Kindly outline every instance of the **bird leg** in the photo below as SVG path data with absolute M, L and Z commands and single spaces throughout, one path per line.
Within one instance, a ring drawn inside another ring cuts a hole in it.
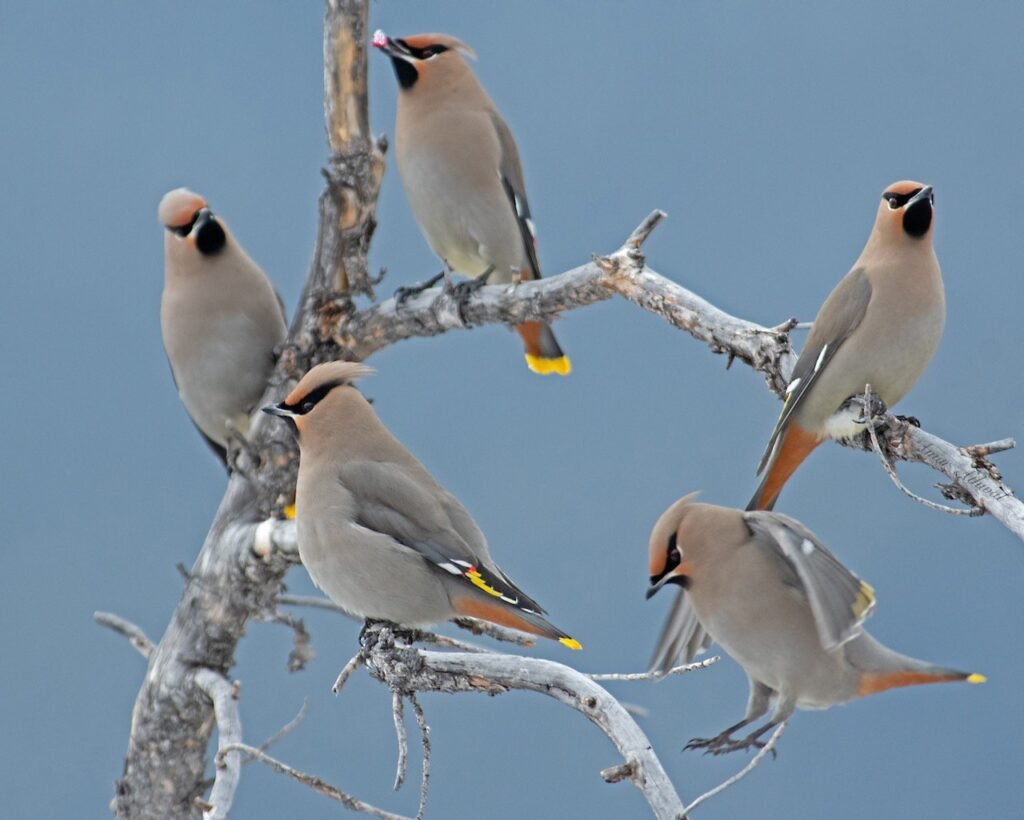
M 713 738 L 693 738 L 684 746 L 683 750 L 705 749 L 705 754 L 719 754 L 734 750 L 730 748 L 739 743 L 731 737 L 736 731 L 754 722 L 755 718 L 746 718 L 729 727 Z
M 749 682 L 750 689 L 747 709 L 744 719 L 726 729 L 714 738 L 694 738 L 687 743 L 683 750 L 704 749 L 706 754 L 722 754 L 749 747 L 747 743 L 752 737 L 755 744 L 763 729 L 740 741 L 733 740 L 732 735 L 738 730 L 755 722 L 767 713 L 771 702 L 776 694 L 774 690 L 762 683 L 750 677 Z M 787 717 L 793 710 L 787 706 L 783 711 Z M 780 713 L 777 709 L 773 719 L 777 721 Z
M 458 283 L 451 289 L 451 293 L 456 302 L 457 307 L 460 319 L 464 324 L 468 324 L 465 314 L 465 306 L 474 293 L 487 284 L 488 279 L 495 269 L 493 265 L 485 270 L 480 276 Z
M 372 638 L 375 642 L 378 636 L 371 636 L 371 633 L 378 633 L 384 629 L 389 623 L 382 620 L 367 618 L 359 632 L 358 638 L 359 646 L 365 648 Z
M 730 737 L 734 732 L 753 721 L 745 720 L 727 729 L 717 736 L 709 739 L 696 738 L 691 740 L 684 748 L 684 750 L 704 748 L 704 754 L 721 755 L 741 750 L 748 750 L 752 748 L 761 749 L 768 744 L 759 738 L 786 720 L 774 718 L 772 720 L 740 740 Z M 773 759 L 777 756 L 776 750 L 771 748 Z
M 787 717 L 783 718 L 775 717 L 755 731 L 749 734 L 740 741 L 732 741 L 728 748 L 724 748 L 720 751 L 715 751 L 714 754 L 722 754 L 742 749 L 748 749 L 752 748 L 763 749 L 768 743 L 759 739 L 789 718 Z M 777 752 L 775 748 L 770 749 L 774 760 L 777 756 Z
M 365 650 L 370 643 L 375 644 L 382 641 L 392 647 L 396 641 L 401 644 L 410 645 L 415 641 L 415 631 L 386 620 L 367 618 L 358 636 L 360 646 Z
M 410 286 L 405 286 L 397 288 L 393 295 L 396 301 L 396 306 L 401 307 L 408 298 L 419 294 L 433 287 L 445 277 L 445 270 L 438 274 L 420 283 Z
M 886 415 L 887 409 L 886 405 L 878 395 L 872 392 L 868 395 L 860 394 L 849 397 L 840 407 L 840 411 L 859 407 L 860 411 L 859 417 L 854 418 L 853 421 L 858 424 L 865 424 L 871 419 Z

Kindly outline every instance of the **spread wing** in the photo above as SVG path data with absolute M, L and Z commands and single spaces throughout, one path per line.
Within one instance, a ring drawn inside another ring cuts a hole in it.
M 355 505 L 353 517 L 357 524 L 383 534 L 420 555 L 435 568 L 509 604 L 536 614 L 543 614 L 544 610 L 514 584 L 490 561 L 482 533 L 458 501 L 426 475 L 417 474 L 407 466 L 391 462 L 357 461 L 344 465 L 338 478 L 351 495 Z
M 517 148 L 508 126 L 496 112 L 492 112 L 491 118 L 499 140 L 501 155 L 498 172 L 504 189 L 516 218 L 525 252 L 530 267 L 531 279 L 541 279 L 541 272 L 536 250 L 536 240 L 529 205 L 526 194 L 521 164 Z
M 872 588 L 853 574 L 821 543 L 813 533 L 797 521 L 782 514 L 771 512 L 747 512 L 743 518 L 758 543 L 778 559 L 786 581 L 806 595 L 812 611 L 822 645 L 830 651 L 860 634 L 863 622 L 873 610 L 875 599 Z
M 707 650 L 712 642 L 712 638 L 703 627 L 695 613 L 684 590 L 679 589 L 661 631 L 648 669 L 665 675 L 677 662 L 688 663 L 697 655 Z
M 802 404 L 817 379 L 843 344 L 861 323 L 872 295 L 872 287 L 863 269 L 857 268 L 848 273 L 830 295 L 822 307 L 799 357 L 791 378 L 782 410 L 757 470 L 758 475 L 765 469 L 778 443 L 784 434 L 794 413 Z

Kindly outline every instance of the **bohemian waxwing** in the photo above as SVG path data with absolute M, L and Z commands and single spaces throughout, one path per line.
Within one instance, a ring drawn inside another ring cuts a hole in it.
M 400 86 L 395 133 L 397 165 L 408 200 L 423 234 L 446 268 L 477 280 L 474 284 L 499 284 L 541 278 L 534 231 L 518 151 L 508 126 L 469 67 L 464 55 L 476 57 L 464 43 L 445 34 L 423 34 L 393 39 L 378 30 L 372 43 L 390 57 Z M 526 322 L 515 326 L 524 343 L 527 364 L 535 373 L 568 375 L 571 366 L 546 322 Z M 423 287 L 437 282 L 437 276 Z
M 747 509 L 771 509 L 786 481 L 811 451 L 827 438 L 848 439 L 864 431 L 863 416 L 846 403 L 851 397 L 863 395 L 867 383 L 889 408 L 896 404 L 919 378 L 937 348 L 945 323 L 945 298 L 940 268 L 932 244 L 934 199 L 931 187 L 910 180 L 892 184 L 882 195 L 873 230 L 857 262 L 827 298 L 813 324 L 787 389 L 785 403 L 757 471 L 765 474 Z
M 681 587 L 657 644 L 651 668 L 664 674 L 678 661 L 687 662 L 716 640 L 745 670 L 751 687 L 746 717 L 712 739 L 693 739 L 686 748 L 702 748 L 716 754 L 762 745 L 760 738 L 799 708 L 822 709 L 859 697 L 897 687 L 948 681 L 984 682 L 985 677 L 933 665 L 896 653 L 863 631 L 862 624 L 876 604 L 872 588 L 852 574 L 807 528 L 792 518 L 773 512 L 749 512 L 694 502 L 692 493 L 673 504 L 654 525 L 649 545 L 650 583 L 648 598 L 670 582 Z M 765 715 L 775 701 L 770 721 L 739 741 L 731 735 Z
M 267 276 L 249 257 L 199 195 L 183 188 L 168 192 L 161 201 L 157 215 L 165 230 L 165 282 L 161 303 L 161 322 L 164 344 L 178 392 L 194 424 L 225 465 L 230 438 L 247 436 L 250 412 L 263 393 L 274 365 L 274 348 L 285 339 L 287 329 L 283 306 Z
M 490 556 L 484 535 L 456 498 L 444 489 L 383 425 L 368 402 L 351 383 L 372 371 L 359 363 L 331 362 L 314 366 L 282 402 L 262 408 L 265 412 L 287 419 L 299 438 L 300 458 L 296 494 L 299 555 L 313 580 L 338 606 L 355 616 L 389 621 L 412 628 L 468 616 L 556 640 L 575 650 L 581 645 L 542 617 L 544 610 L 506 577 Z

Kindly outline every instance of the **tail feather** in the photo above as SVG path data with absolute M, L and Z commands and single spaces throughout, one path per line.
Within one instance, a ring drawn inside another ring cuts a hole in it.
M 901 654 L 885 646 L 865 631 L 845 646 L 846 659 L 861 673 L 856 696 L 864 696 L 885 691 L 894 688 L 934 683 L 966 681 L 973 684 L 986 682 L 983 675 L 939 666 Z
M 768 510 L 772 509 L 783 486 L 803 461 L 824 439 L 804 429 L 792 421 L 775 449 L 762 480 L 746 509 L 750 511 L 755 510 Z
M 514 326 L 524 343 L 526 361 L 529 368 L 534 372 L 544 375 L 554 373 L 565 376 L 571 372 L 571 363 L 560 347 L 550 326 L 543 322 L 530 321 Z
M 982 675 L 975 673 L 968 673 L 957 670 L 937 668 L 932 672 L 916 671 L 910 671 L 879 673 L 863 673 L 857 692 L 857 696 L 864 696 L 881 692 L 894 688 L 935 683 L 965 681 L 972 684 L 985 682 L 986 678 Z
M 578 650 L 582 648 L 580 643 L 538 614 L 499 603 L 469 596 L 460 596 L 452 600 L 454 608 L 459 614 L 558 641 L 571 649 Z

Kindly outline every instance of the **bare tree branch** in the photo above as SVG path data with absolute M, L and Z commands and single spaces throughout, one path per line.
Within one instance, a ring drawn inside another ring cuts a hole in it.
M 869 410 L 864 410 L 865 424 L 872 448 L 878 455 L 884 469 L 898 489 L 909 497 L 931 509 L 953 515 L 973 517 L 983 514 L 984 508 L 980 506 L 964 508 L 954 508 L 928 500 L 911 491 L 900 479 L 894 467 L 880 443 L 876 429 L 877 423 L 875 417 Z M 865 394 L 863 398 L 863 404 L 865 408 L 871 408 L 874 397 L 872 393 L 870 383 L 865 388 Z
M 674 667 L 667 672 L 652 671 L 640 673 L 616 673 L 590 674 L 587 676 L 596 681 L 637 681 L 660 680 L 665 677 L 687 673 L 704 669 L 719 661 L 721 656 L 713 656 L 700 661 Z
M 417 812 L 416 820 L 423 820 L 429 792 L 431 745 L 429 737 L 429 727 L 426 721 L 423 709 L 414 693 L 408 693 L 408 698 L 412 706 L 421 734 L 421 741 L 423 753 L 420 798 Z
M 628 777 L 645 797 L 655 817 L 661 820 L 673 820 L 683 813 L 682 803 L 644 733 L 617 700 L 587 676 L 559 663 L 541 659 L 493 653 L 480 654 L 446 653 L 417 649 L 399 642 L 390 627 L 377 627 L 364 631 L 364 648 L 370 673 L 393 691 L 408 693 L 428 691 L 452 693 L 479 692 L 494 695 L 517 689 L 538 692 L 551 697 L 581 713 L 602 730 L 630 766 Z
M 384 820 L 413 820 L 409 817 L 384 811 L 357 799 L 345 792 L 315 776 L 304 773 L 268 755 L 257 748 L 241 743 L 234 743 L 219 750 L 218 757 L 234 753 L 243 753 L 268 765 L 279 773 L 286 775 L 341 804 L 350 810 L 363 813 Z
M 696 807 L 730 787 L 746 776 L 770 753 L 774 754 L 774 747 L 789 721 L 783 721 L 773 732 L 769 739 L 753 758 L 742 770 L 714 788 L 701 795 L 688 805 L 682 814 L 683 818 L 687 817 Z
M 293 631 L 293 646 L 288 658 L 288 668 L 290 672 L 301 671 L 315 656 L 310 637 L 303 620 L 295 617 L 288 613 L 276 610 L 261 615 L 260 619 L 267 622 L 280 624 L 289 628 Z
M 227 747 L 242 743 L 242 730 L 238 707 L 239 687 L 237 683 L 232 684 L 222 675 L 207 668 L 198 668 L 193 673 L 195 684 L 212 701 L 218 732 L 218 746 L 220 750 L 215 761 L 216 775 L 208 803 L 197 798 L 197 804 L 203 808 L 203 820 L 227 820 L 240 779 L 241 761 L 238 752 L 224 751 Z
M 342 688 L 354 672 L 364 665 L 366 661 L 365 651 L 362 647 L 357 654 L 348 661 L 339 674 L 332 686 L 332 691 L 335 695 L 339 694 Z
M 392 690 L 392 711 L 398 746 L 398 757 L 396 767 L 396 772 L 393 788 L 397 792 L 404 782 L 406 774 L 408 749 L 406 729 L 404 723 L 404 703 L 402 693 L 397 690 Z
M 664 215 L 657 210 L 645 219 L 617 251 L 573 270 L 544 279 L 509 285 L 481 287 L 460 310 L 453 295 L 440 288 L 429 289 L 399 305 L 393 298 L 365 310 L 342 317 L 335 332 L 338 341 L 361 359 L 391 344 L 408 338 L 430 336 L 479 324 L 514 324 L 530 320 L 553 320 L 562 313 L 619 295 L 708 345 L 713 352 L 727 354 L 729 365 L 738 358 L 762 375 L 771 391 L 782 398 L 796 361 L 787 333 L 799 325 L 794 318 L 772 329 L 732 316 L 648 267 L 638 247 Z M 887 413 L 879 421 L 889 432 L 891 458 L 924 464 L 950 478 L 952 486 L 939 486 L 945 496 L 955 498 L 992 515 L 1019 538 L 1024 541 L 1024 503 L 1017 499 L 985 456 L 1013 447 L 1013 439 L 1003 439 L 987 450 L 983 444 L 961 448 Z M 863 449 L 871 449 L 866 434 Z
M 112 613 L 97 611 L 93 616 L 96 623 L 110 629 L 127 638 L 133 647 L 137 649 L 144 658 L 148 659 L 153 651 L 153 644 L 140 627 Z
M 209 533 L 187 579 L 185 590 L 161 641 L 154 649 L 134 707 L 125 764 L 110 809 L 123 818 L 190 818 L 204 782 L 207 744 L 213 724 L 210 700 L 197 684 L 191 671 L 198 666 L 225 673 L 233 666 L 235 649 L 250 618 L 272 610 L 286 571 L 297 562 L 297 554 L 276 548 L 272 538 L 260 557 L 254 543 L 257 523 L 289 504 L 294 490 L 296 448 L 291 439 L 259 414 L 254 417 L 248 446 L 239 459 Z M 320 221 L 313 261 L 292 325 L 264 400 L 268 401 L 316 362 L 350 356 L 331 340 L 338 316 L 352 310 L 351 293 L 370 291 L 365 255 L 375 226 L 374 210 L 383 172 L 383 145 L 375 144 L 369 129 L 366 93 L 367 0 L 329 0 L 324 11 L 325 116 L 331 153 L 325 174 L 329 183 L 320 200 Z M 253 463 L 252 452 L 261 455 L 260 463 Z
M 511 285 L 482 286 L 464 306 L 465 324 L 455 296 L 442 288 L 429 289 L 400 304 L 393 298 L 357 313 L 340 317 L 335 337 L 360 360 L 389 345 L 408 338 L 438 335 L 447 331 L 482 324 L 516 324 L 530 320 L 552 320 L 562 313 L 619 295 L 664 318 L 669 323 L 709 345 L 713 351 L 741 359 L 763 374 L 776 394 L 781 396 L 786 386 L 781 370 L 791 371 L 796 359 L 784 331 L 763 327 L 729 315 L 647 267 L 639 246 L 665 215 L 655 210 L 635 229 L 617 251 L 560 275 Z
M 303 702 L 297 714 L 287 723 L 262 743 L 258 747 L 260 751 L 266 751 L 297 727 L 304 719 L 308 709 L 309 701 L 308 697 L 303 699 Z M 246 758 L 243 764 L 250 762 L 253 758 Z

